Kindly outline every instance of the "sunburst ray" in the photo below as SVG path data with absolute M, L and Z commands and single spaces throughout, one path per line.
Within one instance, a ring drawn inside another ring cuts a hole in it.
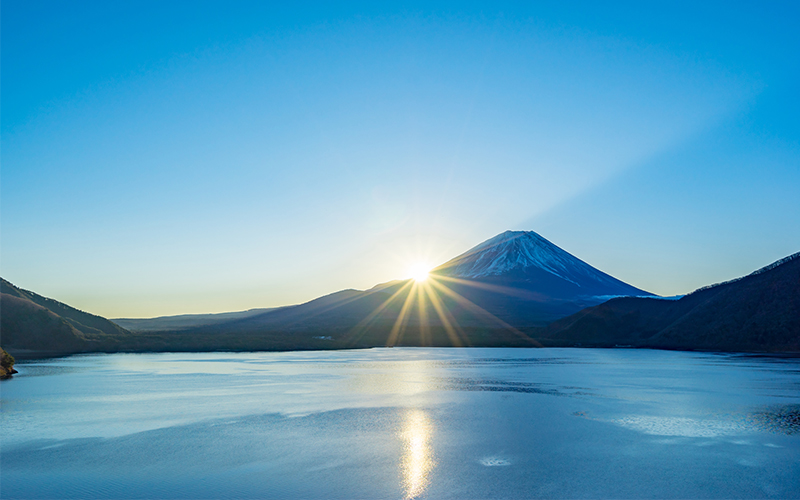
M 405 290 L 413 286 L 414 282 L 412 280 L 408 280 L 405 284 L 396 291 L 367 316 L 363 319 L 346 334 L 350 339 L 351 346 L 360 340 L 373 320 L 384 310 Z
M 430 327 L 427 310 L 425 303 L 426 294 L 425 291 L 426 289 L 424 281 L 418 284 L 417 293 L 417 306 L 418 310 L 420 343 L 423 347 L 430 344 Z
M 386 343 L 387 346 L 391 346 L 395 345 L 399 337 L 404 333 L 408 310 L 413 303 L 417 290 L 418 286 L 416 282 L 414 282 L 406 298 L 399 314 L 394 324 Z
M 464 345 L 461 339 L 462 332 L 458 326 L 456 321 L 445 307 L 438 295 L 427 282 L 423 288 L 437 315 L 442 323 L 443 327 L 451 342 L 454 346 L 459 347 Z
M 361 300 L 376 293 L 380 293 L 383 289 L 365 290 L 367 291 L 359 292 L 353 296 L 340 299 L 334 299 L 332 303 L 322 306 L 315 310 L 309 311 L 304 311 L 303 316 L 295 320 L 286 322 L 286 326 L 291 326 L 339 308 L 349 304 L 353 302 Z
M 492 321 L 521 338 L 527 340 L 532 344 L 541 347 L 540 343 L 528 335 L 502 320 L 493 314 L 467 299 L 438 281 L 434 278 L 428 280 L 432 285 L 464 307 L 479 315 Z

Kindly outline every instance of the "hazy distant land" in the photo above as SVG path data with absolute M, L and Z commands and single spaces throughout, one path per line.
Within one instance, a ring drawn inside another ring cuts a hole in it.
M 277 308 L 257 308 L 245 311 L 211 314 L 190 314 L 139 319 L 129 318 L 116 318 L 110 320 L 123 328 L 134 332 L 171 331 L 183 330 L 200 326 L 222 323 L 233 320 L 246 318 L 267 312 Z

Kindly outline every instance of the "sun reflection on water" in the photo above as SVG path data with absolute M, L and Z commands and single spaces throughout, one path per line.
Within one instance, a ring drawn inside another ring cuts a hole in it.
M 435 464 L 430 443 L 432 428 L 431 422 L 424 411 L 417 409 L 409 411 L 406 417 L 401 435 L 404 442 L 404 451 L 401 464 L 401 468 L 403 479 L 403 486 L 405 490 L 407 499 L 416 498 L 424 492 L 430 481 L 430 474 Z

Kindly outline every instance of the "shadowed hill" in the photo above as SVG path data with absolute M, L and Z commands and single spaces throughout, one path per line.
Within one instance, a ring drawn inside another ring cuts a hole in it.
M 85 333 L 114 335 L 119 334 L 128 333 L 128 331 L 105 318 L 85 312 L 60 302 L 17 287 L 0 277 L 0 293 L 6 294 L 30 301 L 50 311 L 56 315 L 63 318 L 81 332 Z
M 17 287 L 0 277 L 0 336 L 4 347 L 14 352 L 21 353 L 32 351 L 42 354 L 65 354 L 90 351 L 111 347 L 130 334 L 128 331 L 104 318 L 84 312 L 57 301 Z
M 631 297 L 613 299 L 554 322 L 541 335 L 553 342 L 589 346 L 605 346 L 624 345 L 659 348 L 779 352 L 800 352 L 800 253 L 796 253 L 740 279 L 702 288 L 676 301 Z

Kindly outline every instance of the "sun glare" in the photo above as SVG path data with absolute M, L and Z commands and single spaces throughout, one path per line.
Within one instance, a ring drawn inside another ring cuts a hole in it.
M 410 277 L 416 281 L 416 282 L 420 282 L 424 281 L 428 278 L 430 267 L 424 264 L 415 264 L 409 268 L 410 273 Z

